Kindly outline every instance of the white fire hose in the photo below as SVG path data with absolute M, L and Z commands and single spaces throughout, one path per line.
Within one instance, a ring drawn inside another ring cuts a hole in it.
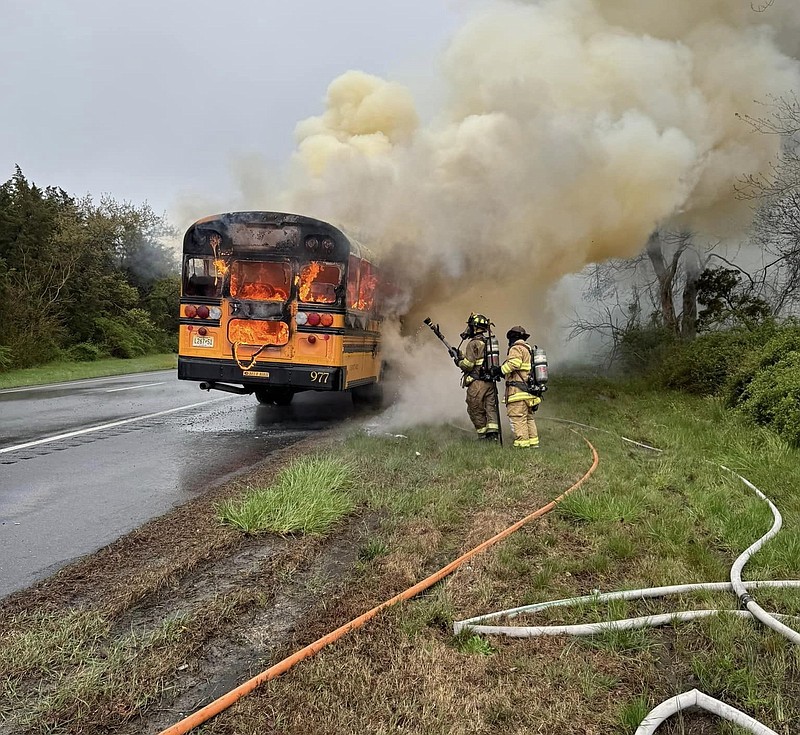
M 479 634 L 500 634 L 512 637 L 527 637 L 565 635 L 588 636 L 611 631 L 637 629 L 660 626 L 708 617 L 724 612 L 741 617 L 752 617 L 796 644 L 800 644 L 800 633 L 779 621 L 794 619 L 789 616 L 768 613 L 755 602 L 747 589 L 800 587 L 800 580 L 742 582 L 741 573 L 748 560 L 781 530 L 782 518 L 776 506 L 748 480 L 724 465 L 717 465 L 735 476 L 767 503 L 773 515 L 774 523 L 769 531 L 744 551 L 735 561 L 730 572 L 730 582 L 699 583 L 620 591 L 545 602 L 496 612 L 454 622 L 454 633 L 469 630 Z M 698 590 L 721 590 L 734 591 L 743 610 L 723 610 L 717 609 L 686 611 L 580 625 L 504 626 L 482 625 L 484 621 L 500 618 L 512 619 L 522 614 L 529 614 L 556 607 L 574 606 L 586 603 L 599 603 L 614 600 L 640 600 L 688 593 Z M 729 720 L 758 735 L 778 734 L 774 731 L 740 711 L 697 690 L 693 690 L 672 698 L 659 705 L 650 712 L 636 731 L 635 735 L 650 735 L 668 718 L 686 708 L 697 707 Z M 610 431 L 568 420 L 544 417 L 550 420 L 615 435 Z M 619 437 L 625 442 L 656 452 L 664 450 L 623 437 Z
M 726 704 L 697 690 L 694 689 L 667 700 L 656 707 L 649 713 L 636 730 L 635 735 L 650 735 L 668 718 L 686 709 L 697 708 L 710 712 L 758 735 L 779 735 L 779 734 L 741 711 Z

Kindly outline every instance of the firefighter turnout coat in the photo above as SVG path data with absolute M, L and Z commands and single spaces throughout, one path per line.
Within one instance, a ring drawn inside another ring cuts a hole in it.
M 507 412 L 515 438 L 514 447 L 534 447 L 539 445 L 538 432 L 533 416 L 535 409 L 542 399 L 525 390 L 532 366 L 532 352 L 530 347 L 524 340 L 519 339 L 510 346 L 506 361 L 501 366 L 501 373 L 506 379 L 505 401 L 507 408 Z
M 465 349 L 463 356 L 456 365 L 464 372 L 463 384 L 467 389 L 466 401 L 468 414 L 478 434 L 482 436 L 488 434 L 496 435 L 499 430 L 499 416 L 494 382 L 489 380 L 484 372 L 486 356 L 486 343 L 484 338 L 479 336 L 471 339 Z

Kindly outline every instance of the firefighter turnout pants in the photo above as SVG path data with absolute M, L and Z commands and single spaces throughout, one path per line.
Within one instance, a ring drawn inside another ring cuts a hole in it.
M 510 400 L 507 404 L 507 414 L 513 431 L 515 447 L 539 447 L 538 433 L 534 417 L 534 407 L 542 400 L 534 396 L 516 400 Z M 513 398 L 520 394 L 516 394 L 510 398 Z
M 497 399 L 494 382 L 481 380 L 475 380 L 467 386 L 466 401 L 468 415 L 479 435 L 484 435 L 488 433 L 497 433 L 499 429 L 499 419 Z

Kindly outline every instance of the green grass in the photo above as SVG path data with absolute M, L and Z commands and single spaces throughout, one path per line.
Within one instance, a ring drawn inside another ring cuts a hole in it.
M 455 647 L 462 653 L 469 655 L 491 656 L 496 650 L 488 640 L 478 635 L 464 633 L 455 637 Z
M 64 666 L 68 666 L 81 658 L 87 647 L 91 648 L 110 631 L 110 624 L 103 615 L 95 611 L 70 610 L 64 615 L 49 613 L 37 613 L 30 615 L 19 615 L 9 621 L 9 629 L 0 635 L 0 679 L 33 675 L 44 676 Z
M 55 362 L 36 367 L 21 369 L 0 373 L 0 389 L 28 386 L 43 385 L 97 377 L 101 377 L 171 369 L 177 366 L 177 356 L 173 353 L 166 353 L 127 359 L 109 358 L 91 362 Z
M 451 633 L 454 620 L 521 605 L 603 591 L 727 579 L 732 560 L 773 524 L 768 508 L 746 486 L 713 463 L 724 463 L 742 473 L 772 498 L 784 515 L 784 529 L 745 568 L 744 578 L 795 578 L 800 560 L 800 452 L 713 401 L 604 381 L 556 382 L 537 417 L 544 445 L 536 454 L 481 444 L 451 427 L 405 428 L 406 440 L 355 433 L 336 446 L 336 454 L 301 457 L 273 479 L 219 510 L 225 521 L 251 533 L 325 533 L 345 515 L 364 509 L 371 522 L 354 541 L 356 580 L 348 578 L 345 600 L 328 598 L 329 579 L 318 574 L 307 581 L 337 624 L 404 589 L 563 492 L 587 469 L 592 458 L 582 439 L 563 425 L 545 420 L 547 415 L 573 419 L 664 448 L 661 455 L 630 446 L 608 433 L 581 430 L 600 450 L 600 465 L 592 479 L 551 514 L 519 530 L 419 596 L 382 613 L 374 622 L 262 689 L 209 725 L 209 732 L 285 732 L 289 735 L 318 735 L 329 732 L 471 732 L 482 722 L 486 731 L 608 732 L 633 733 L 647 711 L 661 700 L 695 686 L 751 714 L 780 733 L 796 732 L 800 714 L 800 653 L 789 642 L 752 621 L 726 616 L 638 631 L 617 631 L 581 640 L 549 637 L 525 640 Z M 659 600 L 595 603 L 520 616 L 519 625 L 585 623 L 688 609 L 736 607 L 733 594 L 715 591 Z M 76 700 L 86 696 L 82 680 L 96 682 L 94 654 L 79 666 L 66 638 L 96 636 L 94 621 L 75 617 L 41 639 L 0 640 L 19 647 L 8 656 L 28 672 L 45 670 L 36 649 L 43 644 L 54 667 L 87 673 L 68 693 Z M 765 609 L 800 615 L 798 590 L 762 590 L 753 593 Z M 126 652 L 140 652 L 152 667 L 161 641 L 120 642 Z M 141 668 L 120 662 L 119 686 L 142 675 Z M 169 673 L 148 679 L 150 694 L 169 680 Z M 291 570 L 274 572 L 277 584 L 290 580 Z M 307 631 L 307 642 L 330 628 Z M 133 710 L 151 699 L 128 700 Z M 69 710 L 65 699 L 49 710 Z
M 365 562 L 373 561 L 388 554 L 389 550 L 388 546 L 382 539 L 376 538 L 371 538 L 366 541 L 359 550 L 358 557 L 360 561 Z
M 251 489 L 242 499 L 226 501 L 219 508 L 220 519 L 250 534 L 269 532 L 281 534 L 301 533 L 306 534 L 323 534 L 344 516 L 353 510 L 354 502 L 349 490 L 353 483 L 353 470 L 348 464 L 334 457 L 312 457 L 298 459 L 281 472 L 273 486 L 263 489 Z
M 627 735 L 634 732 L 651 709 L 645 696 L 639 696 L 623 704 L 619 711 L 617 716 L 618 726 L 617 732 L 621 734 Z

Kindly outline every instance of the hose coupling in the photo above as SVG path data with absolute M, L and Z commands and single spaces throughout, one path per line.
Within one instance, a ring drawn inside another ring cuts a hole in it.
M 748 604 L 754 601 L 754 599 L 749 593 L 745 593 L 739 596 L 739 605 L 741 609 L 747 609 Z

